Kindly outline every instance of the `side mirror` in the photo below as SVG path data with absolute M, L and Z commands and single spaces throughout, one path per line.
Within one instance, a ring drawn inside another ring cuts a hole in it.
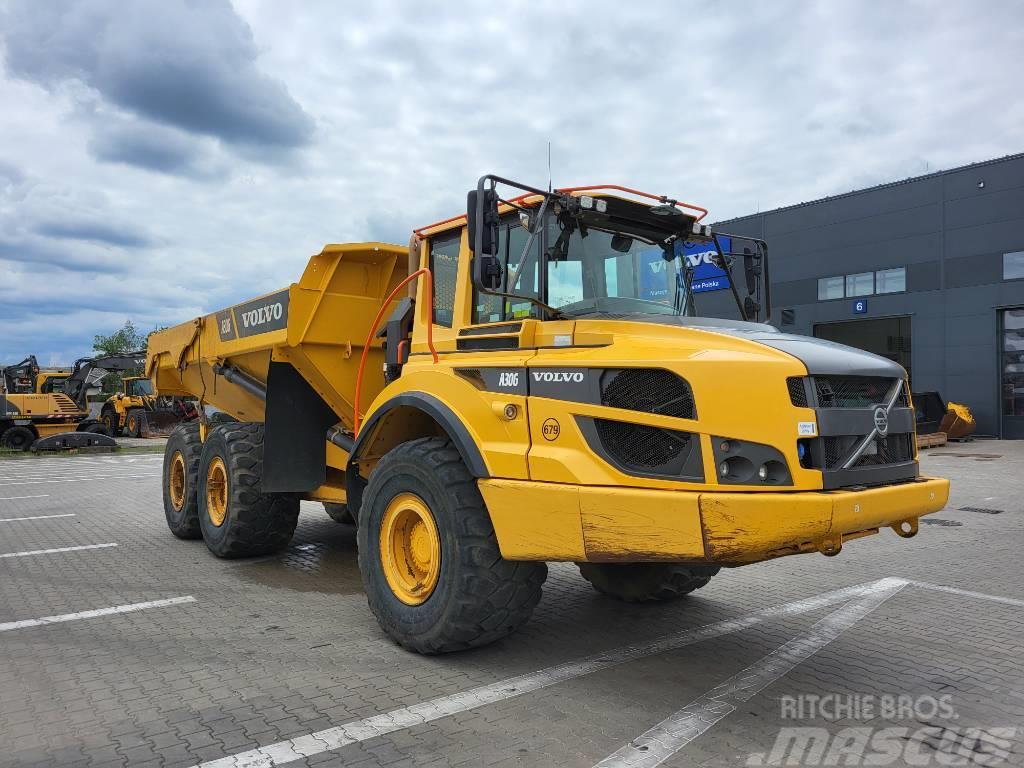
M 486 255 L 497 256 L 498 232 L 498 198 L 494 189 L 471 190 L 467 197 L 467 224 L 469 247 L 475 256 Z
M 503 268 L 498 256 L 498 195 L 493 189 L 471 190 L 467 197 L 467 232 L 470 248 L 473 253 L 472 274 L 474 284 L 480 289 L 491 292 L 498 291 L 502 286 Z
M 761 273 L 761 258 L 759 254 L 754 254 L 748 246 L 743 249 L 744 267 L 746 286 L 748 295 L 752 296 L 756 291 Z

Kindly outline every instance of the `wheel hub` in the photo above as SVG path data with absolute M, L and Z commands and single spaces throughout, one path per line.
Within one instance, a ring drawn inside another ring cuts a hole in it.
M 180 512 L 184 506 L 186 474 L 184 457 L 180 451 L 176 451 L 172 458 L 169 476 L 169 492 L 172 505 L 175 510 Z
M 384 514 L 380 530 L 380 549 L 383 572 L 391 590 L 399 600 L 408 605 L 420 605 L 429 598 L 436 586 L 439 578 L 441 558 L 440 539 L 435 521 L 425 502 L 414 494 L 406 493 L 397 496 L 390 502 Z
M 225 520 L 227 509 L 229 492 L 226 467 L 222 458 L 216 456 L 210 462 L 207 469 L 206 496 L 207 509 L 210 520 L 215 527 L 220 527 Z

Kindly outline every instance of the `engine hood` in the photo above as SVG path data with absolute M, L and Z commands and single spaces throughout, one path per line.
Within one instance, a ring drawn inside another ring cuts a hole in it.
M 593 313 L 575 319 L 612 320 L 658 324 L 732 336 L 767 346 L 796 358 L 806 367 L 809 375 L 841 375 L 895 378 L 906 378 L 906 373 L 902 366 L 886 358 L 848 346 L 813 337 L 782 333 L 775 327 L 767 324 L 716 318 L 708 318 L 655 314 L 625 314 Z

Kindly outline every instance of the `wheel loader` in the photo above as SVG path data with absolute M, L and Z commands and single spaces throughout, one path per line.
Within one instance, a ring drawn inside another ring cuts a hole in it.
M 155 396 L 150 379 L 144 377 L 124 377 L 122 381 L 123 390 L 114 394 L 103 404 L 100 414 L 100 421 L 111 436 L 148 437 L 168 434 L 180 423 L 196 419 L 198 415 L 193 400 L 174 397 Z
M 387 635 L 410 650 L 433 655 L 483 645 L 507 636 L 526 621 L 540 598 L 549 561 L 571 561 L 600 593 L 628 602 L 676 599 L 708 584 L 720 570 L 801 553 L 839 554 L 849 542 L 889 529 L 906 539 L 917 534 L 919 518 L 946 505 L 949 481 L 920 475 L 905 370 L 887 359 L 823 340 L 784 334 L 766 322 L 771 310 L 767 242 L 712 231 L 701 207 L 618 186 L 544 190 L 488 175 L 469 193 L 466 213 L 416 230 L 409 248 L 381 243 L 327 245 L 310 259 L 298 283 L 154 334 L 149 339 L 147 370 L 159 393 L 195 397 L 229 414 L 232 420 L 181 425 L 169 438 L 163 462 L 163 507 L 170 532 L 183 539 L 202 538 L 215 556 L 230 558 L 278 552 L 292 539 L 302 499 L 320 501 L 357 525 L 359 565 L 370 609 Z M 714 251 L 713 261 L 727 276 L 737 319 L 703 317 L 686 246 Z

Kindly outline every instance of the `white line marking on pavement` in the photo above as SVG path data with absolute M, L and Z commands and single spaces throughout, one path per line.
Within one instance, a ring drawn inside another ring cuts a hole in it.
M 804 634 L 799 635 L 689 704 L 596 764 L 594 768 L 655 768 L 671 757 L 770 684 L 776 681 L 837 638 L 903 588 L 905 583 L 878 587 L 856 602 L 851 602 L 818 621 Z
M 99 476 L 81 477 L 69 479 L 49 480 L 34 480 L 10 482 L 0 482 L 0 487 L 5 486 L 58 483 L 101 480 L 113 480 L 146 477 L 155 477 L 160 476 L 160 473 L 146 473 L 144 474 L 137 474 L 106 476 Z
M 46 515 L 21 517 L 13 518 L 0 518 L 0 523 L 7 522 L 47 519 L 56 518 L 63 518 L 76 516 L 76 513 L 66 513 L 62 514 Z
M 42 498 L 49 497 L 49 494 L 43 494 L 39 495 L 20 496 L 14 497 L 0 497 L 0 500 L 12 500 L 29 499 Z
M 1019 607 L 1024 607 L 1024 600 L 959 589 L 952 587 L 924 582 L 914 581 L 909 582 L 917 587 L 941 592 L 991 601 Z
M 502 701 L 642 658 L 739 631 L 771 619 L 804 613 L 873 593 L 881 589 L 894 589 L 908 583 L 901 579 L 883 579 L 878 581 L 825 593 L 809 598 L 760 610 L 745 617 L 730 619 L 679 632 L 645 643 L 621 647 L 458 693 L 399 708 L 388 712 L 248 751 L 202 763 L 199 768 L 264 768 L 306 758 L 358 742 Z
M 8 558 L 21 557 L 45 554 L 61 553 L 65 552 L 96 549 L 113 547 L 117 547 L 118 543 L 105 543 L 103 544 L 98 544 L 77 546 L 37 550 L 0 554 L 0 558 Z
M 171 605 L 195 602 L 195 598 L 191 596 L 178 597 L 116 606 L 73 613 L 5 623 L 0 623 L 0 632 L 51 624 L 92 618 L 96 617 L 121 614 Z

